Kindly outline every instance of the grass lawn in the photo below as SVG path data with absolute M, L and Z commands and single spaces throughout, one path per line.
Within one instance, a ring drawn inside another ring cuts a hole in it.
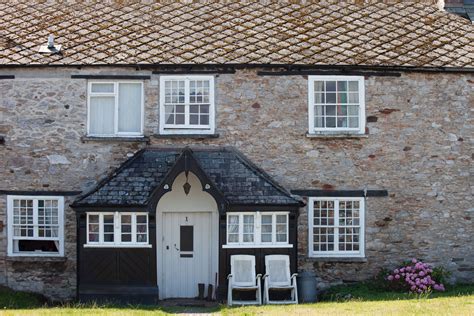
M 136 315 L 158 315 L 184 313 L 213 313 L 225 315 L 330 315 L 431 315 L 474 315 L 474 285 L 459 285 L 441 293 L 434 293 L 428 296 L 419 297 L 411 295 L 379 291 L 362 284 L 348 286 L 341 286 L 333 288 L 327 293 L 321 297 L 322 301 L 314 304 L 308 304 L 277 306 L 253 306 L 228 308 L 227 306 L 221 305 L 212 308 L 182 307 L 119 306 L 113 305 L 95 305 L 91 304 L 83 305 L 75 303 L 67 305 L 53 306 L 49 305 L 39 296 L 27 293 L 15 292 L 4 288 L 0 289 L 0 306 L 4 309 L 0 313 L 4 315 Z

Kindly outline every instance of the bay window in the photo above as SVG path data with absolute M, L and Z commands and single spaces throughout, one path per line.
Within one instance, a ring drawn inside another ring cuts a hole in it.
M 309 238 L 309 257 L 364 257 L 364 198 L 338 198 L 310 197 L 308 204 Z
M 227 243 L 223 248 L 243 248 L 247 247 L 251 248 L 260 247 L 291 247 L 288 237 L 289 233 L 288 216 L 288 212 L 245 212 L 233 213 L 227 213 Z
M 8 239 L 8 256 L 64 256 L 64 229 L 63 225 L 64 207 L 64 198 L 55 196 L 7 196 L 7 203 Z

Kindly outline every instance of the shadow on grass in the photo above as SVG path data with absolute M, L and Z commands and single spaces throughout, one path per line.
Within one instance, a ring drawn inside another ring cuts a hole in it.
M 474 284 L 460 284 L 452 286 L 447 286 L 447 290 L 443 292 L 433 292 L 429 294 L 421 294 L 421 295 L 388 291 L 378 288 L 370 283 L 355 283 L 357 284 L 335 286 L 322 293 L 319 298 L 320 301 L 331 302 L 362 301 L 381 301 L 400 300 L 423 299 L 423 298 L 428 299 L 440 297 L 452 297 L 468 295 L 474 295 Z

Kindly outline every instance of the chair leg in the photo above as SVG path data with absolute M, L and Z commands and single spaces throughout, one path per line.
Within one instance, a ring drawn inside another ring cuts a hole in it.
M 228 292 L 227 303 L 228 306 L 232 306 L 232 288 L 229 280 Z

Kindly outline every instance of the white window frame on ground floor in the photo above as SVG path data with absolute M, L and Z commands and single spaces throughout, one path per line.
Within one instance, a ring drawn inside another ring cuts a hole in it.
M 56 196 L 8 195 L 7 197 L 7 253 L 9 257 L 33 256 L 36 257 L 64 257 L 64 196 Z M 38 215 L 38 200 L 56 200 L 58 203 L 58 237 L 39 237 L 38 230 L 39 230 Z M 33 223 L 27 226 L 33 226 L 33 236 L 29 237 L 14 236 L 14 200 L 32 200 L 33 214 L 32 213 Z M 14 240 L 35 240 L 54 241 L 59 243 L 58 247 L 58 252 L 52 253 L 39 251 L 29 252 L 14 252 Z
M 362 197 L 308 197 L 308 256 L 314 258 L 361 258 L 365 257 L 365 199 Z M 342 251 L 338 250 L 339 238 L 338 240 L 339 233 L 337 229 L 347 227 L 339 225 L 339 201 L 355 201 L 359 202 L 359 251 Z M 323 225 L 314 225 L 314 201 L 334 201 L 334 226 L 327 225 L 326 227 L 334 229 L 334 251 L 314 251 L 314 235 L 313 237 L 314 227 L 323 227 Z
M 294 246 L 289 243 L 289 212 L 283 212 L 279 211 L 275 212 L 262 212 L 259 211 L 255 212 L 228 212 L 226 216 L 226 244 L 221 247 L 230 249 L 235 248 L 291 248 Z M 272 242 L 261 242 L 261 219 L 262 215 L 272 215 Z M 243 219 L 244 215 L 250 215 L 254 216 L 254 242 L 243 242 Z M 286 242 L 276 242 L 276 219 L 277 215 L 282 215 L 286 216 Z M 229 216 L 239 216 L 239 242 L 229 242 L 229 233 L 228 229 L 229 221 Z
M 149 227 L 149 218 L 148 213 L 144 212 L 86 212 L 86 242 L 84 245 L 85 248 L 149 248 L 153 246 L 150 244 Z M 122 235 L 121 228 L 121 215 L 131 215 L 132 217 L 131 221 L 132 225 L 131 229 L 132 235 L 132 242 L 122 242 L 121 239 Z M 147 224 L 147 242 L 136 242 L 136 228 L 137 224 L 136 217 L 140 215 L 144 215 L 147 219 L 146 226 Z M 91 215 L 95 215 L 99 216 L 99 242 L 89 241 L 89 218 Z M 113 219 L 114 232 L 113 230 L 114 238 L 114 242 L 104 242 L 104 215 L 112 215 L 114 220 Z

